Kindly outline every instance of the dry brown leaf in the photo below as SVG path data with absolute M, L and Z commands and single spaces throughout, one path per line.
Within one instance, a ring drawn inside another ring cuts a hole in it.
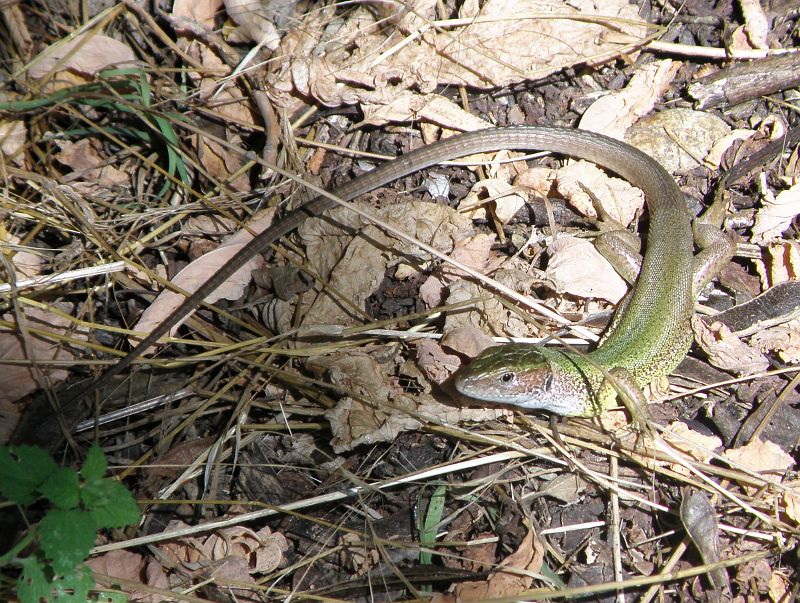
M 516 550 L 503 560 L 500 564 L 501 569 L 493 573 L 486 582 L 473 582 L 463 583 L 456 586 L 456 596 L 459 601 L 476 601 L 494 598 L 512 597 L 529 588 L 534 578 L 529 574 L 540 572 L 544 556 L 544 546 L 531 529 L 526 535 Z M 502 570 L 501 568 L 521 570 L 520 574 Z
M 164 569 L 160 563 L 152 558 L 145 558 L 138 554 L 123 550 L 113 550 L 98 556 L 90 558 L 86 563 L 95 573 L 136 583 L 143 583 L 147 586 L 165 590 L 170 588 L 169 580 Z M 139 601 L 146 603 L 156 603 L 163 600 L 162 596 L 142 590 L 134 590 L 125 592 L 130 600 Z
M 352 392 L 354 397 L 344 397 L 331 409 L 325 412 L 325 416 L 330 423 L 333 436 L 331 444 L 335 452 L 340 453 L 362 444 L 371 444 L 382 441 L 392 441 L 400 431 L 418 429 L 422 423 L 408 414 L 416 409 L 416 401 L 389 385 L 386 370 L 369 356 L 354 353 L 352 354 L 310 358 L 306 365 L 318 374 L 326 376 L 332 384 L 343 391 Z
M 386 235 L 379 228 L 368 225 L 359 231 L 359 236 L 349 241 L 338 265 L 334 267 L 326 283 L 327 288 L 337 293 L 336 297 L 323 291 L 314 299 L 309 293 L 303 301 L 309 306 L 299 312 L 303 326 L 308 327 L 314 325 L 334 325 L 344 327 L 359 323 L 361 316 L 355 315 L 351 307 L 364 309 L 368 298 L 375 293 L 383 279 L 390 264 L 394 259 L 388 251 L 395 243 L 393 239 Z M 325 264 L 334 257 L 334 253 L 322 251 L 322 255 L 316 255 L 307 248 L 307 256 L 312 266 L 318 262 Z M 341 304 L 341 299 L 348 300 L 349 304 Z M 325 239 L 321 238 L 319 242 L 324 243 Z
M 795 523 L 800 524 L 800 489 L 796 485 L 795 487 L 783 492 L 783 502 L 786 509 L 786 513 Z
M 283 535 L 279 533 L 273 533 L 267 525 L 256 531 L 244 526 L 235 526 L 230 528 L 223 528 L 210 535 L 202 544 L 202 549 L 205 553 L 208 560 L 217 561 L 234 557 L 245 561 L 244 567 L 248 568 L 248 574 L 257 573 L 269 573 L 278 567 L 283 558 L 283 554 L 288 548 L 288 543 Z
M 696 340 L 708 357 L 710 364 L 719 368 L 730 371 L 740 375 L 749 375 L 765 371 L 769 366 L 769 360 L 756 350 L 743 342 L 731 332 L 729 328 L 722 324 L 717 322 L 708 325 L 700 318 L 695 315 L 692 319 L 692 326 Z
M 222 0 L 175 0 L 172 7 L 172 15 L 179 18 L 178 24 L 183 20 L 199 24 L 209 29 L 214 27 L 215 22 L 215 18 L 222 6 Z M 178 34 L 191 33 L 191 29 L 182 30 L 179 25 L 175 28 Z
M 442 562 L 447 567 L 457 569 L 461 569 L 471 572 L 483 572 L 491 570 L 495 561 L 498 542 L 496 535 L 490 532 L 483 532 L 475 535 L 473 540 L 478 542 L 483 541 L 482 543 L 460 548 L 457 555 L 443 557 Z M 452 531 L 450 535 L 452 540 Z
M 557 170 L 546 167 L 537 166 L 529 168 L 525 167 L 521 169 L 515 181 L 515 185 L 524 188 L 533 192 L 536 196 L 545 198 L 551 196 L 551 192 L 557 177 Z
M 437 275 L 429 275 L 419 288 L 418 297 L 428 308 L 433 308 L 438 306 L 442 303 L 447 291 L 445 282 Z
M 363 537 L 355 533 L 344 533 L 338 539 L 338 543 L 341 549 L 339 557 L 340 563 L 344 566 L 350 569 L 354 577 L 360 577 L 365 575 L 373 568 L 379 564 L 381 559 L 380 554 L 377 548 L 365 544 Z
M 520 318 L 518 314 L 511 312 L 502 305 L 495 296 L 487 295 L 485 290 L 471 280 L 459 280 L 450 284 L 445 304 L 459 304 L 470 301 L 470 306 L 458 312 L 448 313 L 445 319 L 444 332 L 460 327 L 468 326 L 494 333 L 502 333 L 512 337 L 526 337 L 531 335 L 531 325 Z
M 234 221 L 225 217 L 216 215 L 202 215 L 189 217 L 182 225 L 181 232 L 184 236 L 221 236 L 229 233 L 236 228 Z
M 363 123 L 378 125 L 394 121 L 407 121 L 409 115 L 414 115 L 414 121 L 423 120 L 451 130 L 464 131 L 483 129 L 491 126 L 492 124 L 459 107 L 450 100 L 434 94 L 420 94 L 407 90 L 397 90 L 396 95 L 384 99 L 382 94 L 378 102 L 362 101 L 361 106 L 364 116 Z
M 792 224 L 794 219 L 800 212 L 800 184 L 796 184 L 787 189 L 782 191 L 775 197 L 767 190 L 762 201 L 762 206 L 756 213 L 751 240 L 754 244 L 764 245 L 778 239 Z
M 219 121 L 225 123 L 229 121 L 238 124 L 255 125 L 255 120 L 250 108 L 250 103 L 235 81 L 220 84 L 220 76 L 229 74 L 231 70 L 216 51 L 205 45 L 196 32 L 211 33 L 215 27 L 215 18 L 222 5 L 221 0 L 205 0 L 198 2 L 191 0 L 176 0 L 172 13 L 175 18 L 176 30 L 180 35 L 177 42 L 185 53 L 194 58 L 196 63 L 202 65 L 202 69 L 189 69 L 186 74 L 195 81 L 200 91 L 200 96 L 206 110 L 219 116 Z M 249 174 L 239 172 L 246 159 L 242 154 L 231 151 L 229 146 L 198 133 L 191 139 L 202 165 L 214 179 L 224 181 L 235 191 L 246 193 L 251 190 Z M 224 137 L 229 145 L 244 147 L 244 142 L 237 130 L 227 130 Z M 232 174 L 239 174 L 232 180 Z
M 473 185 L 470 191 L 458 205 L 458 210 L 471 219 L 484 219 L 486 215 L 485 203 L 491 204 L 494 209 L 493 213 L 502 224 L 507 224 L 524 205 L 527 201 L 526 197 L 520 193 L 518 187 L 510 185 L 505 180 L 494 178 L 488 178 L 479 181 Z
M 751 338 L 750 342 L 755 348 L 764 353 L 777 352 L 780 359 L 784 362 L 794 364 L 800 363 L 800 320 L 794 319 L 782 325 L 761 330 L 755 333 Z
M 96 191 L 98 186 L 106 187 L 126 185 L 130 179 L 130 175 L 108 163 L 108 158 L 100 153 L 100 143 L 90 138 L 85 138 L 75 143 L 67 140 L 58 141 L 60 151 L 54 155 L 56 159 L 73 170 L 67 177 L 73 181 L 71 185 L 81 191 L 92 193 Z
M 402 431 L 417 430 L 422 426 L 425 417 L 454 424 L 464 421 L 484 422 L 508 415 L 510 411 L 500 409 L 462 408 L 441 404 L 425 393 L 413 398 L 406 396 L 398 385 L 391 383 L 386 368 L 381 366 L 371 357 L 358 353 L 348 355 L 340 354 L 335 356 L 315 357 L 308 360 L 307 366 L 343 391 L 352 392 L 354 396 L 342 398 L 335 407 L 325 412 L 325 417 L 329 421 L 333 436 L 331 444 L 335 452 L 340 453 L 354 448 L 359 445 L 394 440 Z M 453 369 L 457 367 L 459 362 L 456 357 Z
M 716 141 L 730 133 L 731 127 L 720 117 L 714 114 L 680 107 L 649 114 L 636 122 L 626 133 L 626 141 L 649 155 L 663 166 L 670 174 L 685 174 L 697 169 L 698 165 L 702 164 Z
M 756 472 L 763 474 L 772 474 L 777 477 L 782 476 L 787 469 L 794 465 L 794 459 L 779 446 L 771 441 L 762 441 L 756 438 L 744 446 L 727 450 L 723 453 L 723 457 L 728 459 L 739 465 Z
M 441 345 L 431 340 L 423 339 L 417 342 L 416 347 L 417 366 L 430 381 L 434 383 L 440 384 L 445 382 L 461 364 L 460 358 L 443 350 Z
M 270 225 L 274 217 L 275 209 L 271 208 L 256 216 L 248 225 L 248 229 L 243 229 L 228 238 L 215 250 L 190 263 L 173 278 L 171 283 L 189 293 L 194 291 L 207 280 L 209 276 L 226 264 L 243 246 L 253 238 L 253 233 L 259 233 Z M 149 332 L 184 301 L 184 296 L 165 289 L 142 314 L 134 329 L 143 332 Z M 263 258 L 258 255 L 241 268 L 225 283 L 204 299 L 208 304 L 220 299 L 239 299 L 250 282 L 252 271 L 258 269 L 263 263 Z M 185 317 L 169 331 L 171 336 L 177 329 L 189 317 Z M 130 338 L 131 343 L 135 344 L 135 338 Z
M 724 451 L 722 457 L 730 461 L 733 468 L 742 467 L 758 473 L 767 481 L 780 482 L 782 477 L 786 470 L 795 464 L 794 459 L 783 451 L 778 445 L 768 440 L 764 441 L 756 438 L 744 446 Z M 758 488 L 751 486 L 746 486 L 747 491 L 755 492 Z
M 750 138 L 755 134 L 755 130 L 737 128 L 731 131 L 731 132 L 715 141 L 704 159 L 705 164 L 715 169 L 720 169 L 725 152 L 736 142 L 742 140 L 746 140 Z
M 88 77 L 92 77 L 102 70 L 112 67 L 134 66 L 138 63 L 135 55 L 129 46 L 113 38 L 103 35 L 94 33 L 85 33 L 69 41 L 51 46 L 44 50 L 34 61 L 28 72 L 29 77 L 36 79 L 41 79 L 50 73 L 61 60 L 67 57 L 59 67 L 60 71 L 67 70 Z
M 158 547 L 167 560 L 175 564 L 194 564 L 204 559 L 204 555 L 202 551 L 202 542 L 200 538 L 190 537 L 185 537 L 160 543 Z M 166 532 L 170 532 L 179 531 L 188 528 L 188 524 L 180 520 L 170 520 L 164 530 Z
M 453 328 L 445 332 L 440 342 L 441 346 L 452 350 L 468 358 L 474 358 L 481 352 L 487 348 L 498 344 L 488 335 L 482 330 L 469 326 Z
M 297 230 L 305 246 L 307 258 L 312 270 L 334 290 L 358 308 L 364 308 L 368 297 L 372 295 L 385 276 L 385 271 L 402 257 L 402 264 L 416 263 L 420 269 L 430 257 L 416 246 L 386 235 L 380 228 L 368 223 L 345 208 L 340 208 L 329 213 L 331 220 L 307 219 Z M 411 202 L 369 211 L 380 219 L 444 253 L 450 253 L 472 228 L 471 221 L 446 205 L 421 202 Z M 303 325 L 334 325 L 343 326 L 354 324 L 356 320 L 349 309 L 331 295 L 326 293 L 313 298 L 307 295 L 309 306 L 300 313 Z
M 795 241 L 786 241 L 768 246 L 761 255 L 765 260 L 754 260 L 754 264 L 761 280 L 763 290 L 780 283 L 800 278 L 800 251 Z
M 21 248 L 11 256 L 11 263 L 13 267 L 16 279 L 32 278 L 41 275 L 43 259 L 41 255 L 28 250 L 24 248 Z M 19 237 L 10 234 L 8 231 L 0 230 L 0 250 L 9 250 L 14 248 L 19 245 L 20 241 Z M 1 240 L 3 236 L 7 237 L 5 241 Z
M 198 134 L 193 139 L 193 143 L 201 160 L 202 165 L 215 180 L 225 181 L 228 187 L 239 193 L 247 193 L 251 191 L 250 175 L 246 172 L 241 173 L 240 169 L 246 160 L 242 154 L 232 151 L 225 145 Z M 228 88 L 218 96 L 222 99 L 230 99 L 229 107 L 234 107 L 243 100 L 239 95 L 231 94 Z M 228 142 L 236 146 L 244 145 L 244 141 L 237 135 L 230 135 Z M 231 176 L 240 171 L 235 178 L 231 180 Z
M 466 422 L 479 425 L 491 421 L 496 421 L 506 418 L 513 417 L 513 411 L 509 408 L 485 408 L 481 402 L 464 398 L 465 406 L 454 406 L 441 403 L 430 397 L 425 397 L 420 400 L 418 412 L 426 418 L 441 423 L 456 425 Z
M 747 584 L 753 593 L 767 593 L 773 571 L 770 562 L 765 559 L 757 559 L 738 564 L 735 568 L 736 573 L 735 580 L 738 584 Z M 757 595 L 751 599 L 761 599 Z
M 596 197 L 610 217 L 625 226 L 631 223 L 644 206 L 644 196 L 642 192 L 623 179 L 608 176 L 605 172 L 592 163 L 580 160 L 571 162 L 557 171 L 557 189 L 579 212 L 591 217 L 597 216 L 592 200 L 586 190 L 590 191 Z
M 280 37 L 271 19 L 278 10 L 278 3 L 265 4 L 262 0 L 224 0 L 225 8 L 228 15 L 238 26 L 234 41 L 249 41 L 262 44 L 270 50 L 275 50 L 279 45 Z M 282 3 L 291 10 L 293 3 Z
M 707 436 L 691 429 L 683 422 L 677 421 L 670 424 L 663 433 L 663 438 L 675 449 L 686 453 L 694 459 L 707 464 L 713 457 L 713 453 L 723 445 L 720 438 L 716 436 Z M 683 464 L 675 462 L 668 463 L 657 463 L 667 465 L 678 474 L 685 475 L 692 474 Z
M 24 147 L 27 142 L 27 129 L 24 121 L 20 120 L 10 120 L 3 118 L 0 122 L 0 152 L 6 160 L 13 158 L 12 160 L 15 165 L 24 165 L 24 155 L 19 153 Z
M 331 446 L 336 453 L 340 454 L 363 444 L 371 445 L 380 442 L 390 442 L 404 431 L 413 431 L 422 427 L 422 422 L 413 418 L 406 412 L 399 411 L 387 412 L 378 409 L 372 404 L 368 405 L 352 398 L 342 398 L 333 409 L 325 411 L 325 417 L 331 425 Z M 398 409 L 414 410 L 417 406 L 412 399 L 407 397 L 393 399 L 392 404 Z
M 449 257 L 458 262 L 476 270 L 481 271 L 484 269 L 489 259 L 492 245 L 496 242 L 496 234 L 479 233 L 472 236 L 468 236 L 456 242 L 452 251 L 450 252 Z M 447 264 L 443 264 L 441 271 L 442 275 L 448 283 L 455 278 L 466 276 L 462 271 Z
M 769 20 L 764 11 L 759 0 L 739 0 L 741 11 L 745 21 L 744 28 L 748 41 L 753 48 L 764 49 L 769 47 L 767 37 L 770 31 Z
M 41 387 L 50 387 L 55 383 L 66 379 L 69 374 L 68 370 L 42 365 L 38 366 L 36 371 L 25 365 L 2 364 L 2 359 L 13 360 L 36 361 L 42 363 L 53 361 L 71 361 L 75 359 L 70 349 L 54 340 L 49 341 L 31 332 L 26 347 L 17 327 L 8 328 L 0 326 L 0 370 L 2 370 L 4 385 L 0 394 L 0 400 L 12 402 L 20 399 Z M 34 307 L 26 307 L 24 311 L 25 322 L 27 329 L 39 329 L 57 336 L 67 336 L 80 339 L 86 339 L 74 332 L 74 324 L 60 315 Z M 15 324 L 16 320 L 12 314 L 4 314 L 2 320 Z
M 626 411 L 621 408 L 617 409 L 609 409 L 602 413 L 598 418 L 603 429 L 609 433 L 614 434 L 618 434 L 628 432 L 630 431 L 630 423 Z
M 730 34 L 730 41 L 727 46 L 733 51 L 747 51 L 754 50 L 748 38 L 744 25 L 740 25 L 733 30 Z
M 610 264 L 595 248 L 589 241 L 569 236 L 561 236 L 548 247 L 550 258 L 546 273 L 556 286 L 559 292 L 586 298 L 600 298 L 616 304 L 627 292 L 627 285 Z
M 676 421 L 667 426 L 663 434 L 664 439 L 677 449 L 687 453 L 696 460 L 706 463 L 712 460 L 714 451 L 718 449 L 722 446 L 722 442 L 720 438 L 716 436 L 708 436 L 693 430 L 683 422 Z
M 221 529 L 205 537 L 187 537 L 175 539 L 161 544 L 160 549 L 167 559 L 175 563 L 190 567 L 198 563 L 219 562 L 225 563 L 215 563 L 215 571 L 219 570 L 217 575 L 233 580 L 253 581 L 252 574 L 271 572 L 280 564 L 289 544 L 281 533 L 273 533 L 267 525 L 256 531 L 242 525 Z M 169 522 L 165 531 L 178 531 L 188 526 L 184 522 L 177 520 Z
M 666 59 L 651 63 L 637 70 L 629 82 L 623 89 L 606 94 L 592 104 L 583 114 L 579 123 L 579 128 L 604 134 L 622 140 L 627 129 L 641 117 L 648 114 L 666 91 L 680 68 L 680 63 Z
M 576 502 L 583 492 L 585 492 L 588 484 L 578 474 L 569 472 L 567 473 L 561 473 L 546 483 L 541 489 L 536 492 L 536 496 L 548 496 L 554 498 L 566 504 L 570 504 Z
M 790 603 L 791 599 L 790 584 L 782 573 L 778 570 L 773 570 L 769 582 L 769 588 L 768 592 L 770 600 L 774 603 Z
M 233 597 L 248 597 L 252 595 L 253 589 L 246 586 L 243 588 L 236 586 L 255 584 L 256 580 L 251 574 L 248 562 L 244 559 L 237 557 L 227 557 L 214 565 L 214 576 L 215 582 L 221 586 L 226 586 L 226 590 L 229 590 Z
M 430 28 L 429 21 L 436 18 L 436 2 L 427 0 L 413 2 L 413 9 L 400 15 L 391 28 L 376 26 L 377 15 L 365 7 L 354 8 L 332 37 L 330 27 L 332 14 L 324 10 L 309 12 L 298 26 L 285 36 L 275 54 L 278 72 L 268 90 L 275 104 L 292 112 L 311 97 L 328 106 L 360 103 L 368 123 L 381 123 L 388 119 L 432 121 L 448 127 L 475 129 L 462 123 L 446 123 L 447 112 L 433 105 L 446 103 L 458 122 L 470 118 L 454 104 L 430 93 L 438 86 L 466 86 L 483 89 L 501 87 L 548 75 L 567 66 L 590 61 L 596 64 L 618 55 L 622 47 L 611 38 L 619 39 L 619 29 L 630 35 L 632 41 L 646 34 L 645 24 L 639 19 L 635 7 L 621 0 L 611 0 L 598 7 L 590 3 L 577 4 L 555 0 L 500 0 L 482 5 L 474 1 L 464 2 L 459 9 L 459 24 L 445 30 Z M 606 15 L 611 28 L 582 18 L 598 14 Z M 557 15 L 562 18 L 548 19 L 537 15 Z M 615 16 L 627 22 L 614 21 Z

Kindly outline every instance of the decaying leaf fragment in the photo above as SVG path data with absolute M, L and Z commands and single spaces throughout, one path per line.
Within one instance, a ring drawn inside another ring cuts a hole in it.
M 228 75 L 233 69 L 222 60 L 217 50 L 209 47 L 201 34 L 211 34 L 216 26 L 215 20 L 222 6 L 222 0 L 199 2 L 192 0 L 176 0 L 171 11 L 176 23 L 181 24 L 176 28 L 178 46 L 195 61 L 191 69 L 187 69 L 187 76 L 196 83 L 206 110 L 217 117 L 218 123 L 231 123 L 255 127 L 256 120 L 251 109 L 250 100 L 236 80 L 225 82 L 221 76 Z M 245 158 L 213 138 L 201 135 L 202 127 L 191 140 L 206 171 L 215 179 L 226 182 L 229 187 L 240 192 L 249 192 L 251 188 L 248 173 L 239 173 Z M 245 37 L 254 36 L 261 38 L 269 37 L 266 22 L 252 11 L 248 19 L 242 14 L 243 6 L 231 5 L 231 16 L 241 20 L 239 32 Z M 225 138 L 232 146 L 246 146 L 238 127 L 216 132 L 217 137 Z M 196 65 L 201 65 L 203 69 L 195 69 Z
M 732 334 L 729 328 L 720 323 L 714 323 L 710 326 L 696 315 L 692 319 L 692 326 L 696 339 L 707 356 L 712 365 L 744 375 L 754 374 L 766 370 L 769 366 L 769 361 L 755 349 L 747 345 Z
M 780 236 L 785 230 L 791 226 L 793 220 L 800 212 L 800 184 L 796 184 L 774 196 L 770 194 L 762 200 L 762 207 L 757 211 L 753 228 L 752 243 L 763 244 L 771 242 Z
M 537 535 L 531 530 L 525 536 L 517 549 L 501 561 L 499 569 L 493 572 L 485 582 L 467 582 L 457 585 L 453 601 L 477 601 L 495 598 L 512 597 L 530 587 L 533 581 L 533 575 L 540 572 L 544 558 L 545 548 Z M 443 598 L 439 601 L 448 601 Z
M 305 247 L 309 265 L 313 271 L 326 285 L 326 290 L 310 301 L 306 309 L 300 312 L 303 325 L 332 325 L 345 326 L 356 323 L 351 307 L 364 308 L 367 298 L 372 295 L 385 276 L 386 270 L 400 262 L 419 271 L 431 257 L 416 246 L 389 236 L 383 230 L 345 208 L 336 208 L 329 213 L 332 220 L 315 218 L 307 220 L 298 228 L 298 234 Z M 446 205 L 414 201 L 369 211 L 392 226 L 445 253 L 453 251 L 457 244 L 465 239 L 472 226 L 469 220 Z M 333 291 L 348 301 L 348 305 L 343 305 Z
M 731 466 L 735 468 L 743 467 L 760 474 L 765 481 L 777 483 L 781 481 L 786 470 L 795 464 L 795 460 L 776 444 L 769 440 L 763 441 L 759 438 L 755 438 L 744 446 L 723 451 L 722 457 L 731 462 Z M 756 487 L 747 485 L 746 489 L 751 492 L 758 491 Z
M 754 334 L 751 340 L 752 345 L 757 349 L 765 353 L 772 352 L 776 352 L 783 362 L 795 364 L 800 363 L 800 319 L 794 319 L 785 324 L 762 330 Z
M 268 92 L 274 103 L 292 113 L 310 97 L 326 105 L 360 104 L 369 123 L 383 123 L 390 120 L 425 120 L 452 128 L 474 129 L 480 126 L 467 112 L 431 92 L 438 86 L 465 86 L 481 89 L 497 88 L 541 77 L 580 63 L 599 64 L 625 51 L 630 43 L 644 38 L 648 26 L 639 18 L 636 7 L 622 0 L 599 3 L 579 3 L 556 0 L 498 0 L 486 3 L 469 0 L 461 4 L 457 19 L 432 27 L 437 4 L 436 0 L 416 0 L 393 18 L 391 27 L 380 27 L 380 16 L 363 4 L 352 10 L 344 20 L 338 21 L 332 9 L 307 12 L 301 23 L 284 37 L 274 58 L 278 62 L 277 77 L 271 80 Z
M 21 364 L 2 364 L 4 386 L 0 395 L 0 399 L 12 402 L 17 400 L 41 387 L 50 387 L 54 384 L 67 378 L 69 373 L 66 369 L 47 364 L 51 361 L 69 361 L 75 358 L 69 346 L 58 342 L 58 337 L 72 337 L 85 338 L 73 333 L 73 323 L 57 313 L 30 307 L 24 310 L 25 329 L 16 326 L 16 317 L 10 314 L 3 314 L 1 319 L 12 325 L 11 327 L 0 326 L 0 359 L 27 361 L 36 366 Z M 36 333 L 37 329 L 52 334 L 51 338 Z M 24 330 L 28 333 L 27 339 L 22 338 Z
M 338 454 L 360 445 L 392 440 L 403 431 L 419 429 L 427 419 L 436 419 L 454 424 L 464 421 L 484 421 L 496 419 L 509 413 L 501 409 L 463 408 L 441 404 L 426 393 L 412 397 L 405 394 L 387 373 L 387 367 L 381 365 L 370 356 L 358 353 L 313 357 L 306 365 L 343 392 L 351 392 L 337 403 L 335 407 L 325 413 L 333 434 L 331 445 Z
M 28 75 L 36 80 L 51 74 L 52 70 L 56 68 L 63 72 L 67 71 L 86 77 L 92 77 L 102 70 L 113 66 L 120 67 L 137 65 L 137 59 L 132 49 L 124 43 L 105 35 L 88 33 L 84 33 L 70 40 L 53 45 L 49 47 L 37 57 L 28 71 Z M 63 79 L 60 75 L 57 79 Z

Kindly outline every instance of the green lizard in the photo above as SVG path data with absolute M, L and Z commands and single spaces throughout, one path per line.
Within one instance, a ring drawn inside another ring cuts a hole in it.
M 329 193 L 310 200 L 258 235 L 194 292 L 130 352 L 85 389 L 77 398 L 88 397 L 121 373 L 245 263 L 311 216 L 319 215 L 336 205 L 336 198 L 349 200 L 391 181 L 440 162 L 475 153 L 507 149 L 551 151 L 590 160 L 621 175 L 646 192 L 651 227 L 641 274 L 627 306 L 619 311 L 613 331 L 590 356 L 591 363 L 569 353 L 537 347 L 508 346 L 485 353 L 455 377 L 456 388 L 467 396 L 531 408 L 542 408 L 567 415 L 592 415 L 603 411 L 613 400 L 596 396 L 603 376 L 592 365 L 596 363 L 607 370 L 627 370 L 640 387 L 657 375 L 666 374 L 684 357 L 690 342 L 689 320 L 694 304 L 693 290 L 711 278 L 707 267 L 731 257 L 718 228 L 695 229 L 707 236 L 700 246 L 712 246 L 702 253 L 705 259 L 698 263 L 693 257 L 693 239 L 690 218 L 680 192 L 671 176 L 654 160 L 627 144 L 596 133 L 564 128 L 534 127 L 507 127 L 465 133 L 417 149 L 364 174 Z
M 673 179 L 659 163 L 644 153 L 624 143 L 613 141 L 600 164 L 612 169 L 643 190 L 651 217 L 644 258 L 631 258 L 626 244 L 610 243 L 606 236 L 603 252 L 624 277 L 636 283 L 622 302 L 600 345 L 587 355 L 550 347 L 513 344 L 488 348 L 453 376 L 453 385 L 461 394 L 484 401 L 508 404 L 527 409 L 541 409 L 565 416 L 595 416 L 618 403 L 618 387 L 638 391 L 654 379 L 669 374 L 687 354 L 692 338 L 690 323 L 697 294 L 733 256 L 735 245 L 719 228 L 721 209 L 718 205 L 707 212 L 708 220 L 691 222 L 682 194 Z M 638 280 L 629 268 L 632 264 L 640 266 Z M 703 251 L 694 256 L 695 242 Z

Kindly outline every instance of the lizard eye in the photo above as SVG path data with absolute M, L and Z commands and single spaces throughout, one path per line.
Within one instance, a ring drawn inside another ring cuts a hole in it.
M 513 383 L 515 381 L 516 377 L 515 373 L 511 372 L 507 372 L 500 375 L 500 381 L 505 384 Z

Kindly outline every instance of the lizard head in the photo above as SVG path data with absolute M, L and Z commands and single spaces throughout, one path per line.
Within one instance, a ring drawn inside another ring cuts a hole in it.
M 511 344 L 487 348 L 468 365 L 457 371 L 453 377 L 453 385 L 459 393 L 479 400 L 512 405 L 527 409 L 541 409 L 567 416 L 583 415 L 588 396 L 586 386 L 575 361 L 572 356 L 562 351 L 523 344 Z

